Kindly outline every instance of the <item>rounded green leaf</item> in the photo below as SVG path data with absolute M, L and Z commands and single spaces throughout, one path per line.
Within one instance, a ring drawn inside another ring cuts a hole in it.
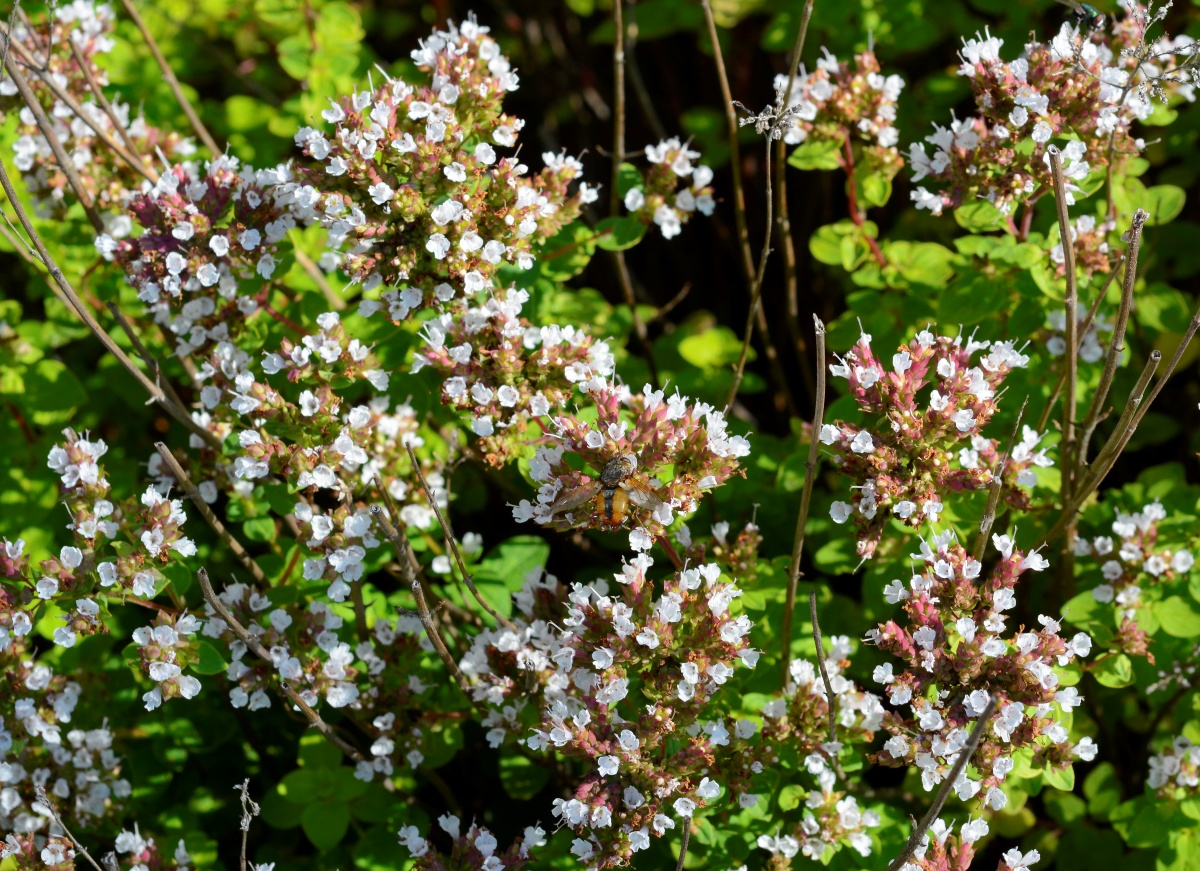
M 546 768 L 535 764 L 527 758 L 518 756 L 500 758 L 500 776 L 505 792 L 514 800 L 529 800 L 539 793 L 549 779 L 549 773 Z
M 301 819 L 301 825 L 310 842 L 320 850 L 329 850 L 338 844 L 345 835 L 349 825 L 350 817 L 349 805 L 342 801 L 319 801 L 305 807 Z
M 647 226 L 641 221 L 631 217 L 611 217 L 600 221 L 596 228 L 598 246 L 603 249 L 613 251 L 622 251 L 633 247 L 641 241 L 646 232 Z
M 1155 604 L 1153 610 L 1164 632 L 1176 638 L 1189 638 L 1200 636 L 1200 610 L 1194 602 L 1179 596 L 1172 596 Z
M 222 656 L 212 644 L 206 641 L 200 641 L 197 645 L 199 659 L 190 667 L 194 673 L 202 675 L 211 675 L 223 673 L 228 666 Z
M 1122 653 L 1107 658 L 1097 663 L 1091 671 L 1099 683 L 1105 686 L 1116 688 L 1127 686 L 1133 682 L 1132 664 L 1128 656 Z

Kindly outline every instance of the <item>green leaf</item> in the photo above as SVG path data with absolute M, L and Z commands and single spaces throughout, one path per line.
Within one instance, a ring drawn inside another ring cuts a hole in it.
M 626 216 L 606 218 L 598 223 L 596 231 L 599 236 L 597 243 L 600 248 L 611 251 L 621 251 L 634 247 L 644 236 L 648 226 L 635 218 Z
M 878 172 L 871 172 L 863 178 L 860 186 L 861 202 L 867 207 L 880 207 L 886 204 L 890 198 L 892 191 L 892 181 Z
M 993 204 L 985 200 L 978 200 L 962 205 L 954 210 L 954 218 L 959 225 L 970 232 L 986 232 L 1004 229 L 1004 216 Z
M 242 531 L 244 536 L 251 541 L 267 542 L 275 540 L 276 535 L 276 525 L 274 519 L 268 516 L 250 518 L 242 524 Z
M 843 238 L 852 233 L 857 233 L 857 228 L 852 221 L 846 219 L 836 223 L 820 227 L 809 239 L 809 248 L 815 259 L 824 264 L 838 266 L 842 265 L 842 258 L 841 247 Z
M 513 799 L 523 801 L 529 800 L 538 794 L 548 781 L 549 773 L 544 767 L 536 765 L 527 758 L 519 756 L 505 756 L 500 759 L 500 776 L 505 792 Z
M 803 786 L 796 784 L 790 784 L 783 787 L 780 792 L 778 802 L 781 810 L 786 812 L 794 809 L 804 803 L 808 796 L 808 790 Z
M 1164 632 L 1176 638 L 1192 638 L 1200 635 L 1200 607 L 1194 602 L 1179 596 L 1171 596 L 1154 604 L 1153 610 Z
M 618 179 L 618 194 L 623 199 L 625 195 L 631 190 L 635 188 L 644 189 L 644 182 L 641 174 L 637 167 L 629 163 L 622 163 L 619 168 Z
M 720 326 L 710 328 L 700 333 L 686 337 L 678 344 L 678 351 L 685 361 L 698 368 L 709 369 L 720 368 L 734 364 L 740 356 L 742 344 L 741 340 L 729 327 Z
M 1133 682 L 1132 664 L 1128 656 L 1122 653 L 1108 658 L 1098 663 L 1091 671 L 1098 682 L 1107 687 L 1118 688 L 1127 686 Z
M 1083 788 L 1084 794 L 1088 800 L 1088 812 L 1097 819 L 1106 820 L 1121 801 L 1121 786 L 1112 762 L 1104 762 L 1091 771 L 1085 779 Z
M 1173 830 L 1169 837 L 1167 847 L 1160 851 L 1156 866 L 1156 871 L 1193 871 L 1200 866 L 1200 833 L 1195 827 Z
M 812 140 L 801 144 L 790 154 L 787 160 L 789 165 L 801 170 L 830 170 L 839 168 L 841 147 L 840 142 L 825 140 Z
M 191 665 L 191 670 L 197 674 L 204 675 L 212 675 L 222 673 L 227 669 L 228 665 L 218 651 L 211 643 L 201 640 L 197 645 L 199 656 L 198 661 Z
M 322 851 L 331 849 L 339 843 L 345 835 L 350 823 L 350 810 L 348 804 L 342 801 L 318 801 L 305 807 L 301 819 L 302 828 L 311 843 Z
M 1143 206 L 1150 215 L 1146 226 L 1155 226 L 1168 223 L 1175 219 L 1182 211 L 1186 201 L 1186 194 L 1183 189 L 1173 185 L 1165 184 L 1150 187 L 1146 189 L 1146 200 Z
M 594 253 L 596 245 L 596 232 L 577 221 L 566 226 L 544 244 L 539 258 L 541 274 L 554 281 L 565 281 L 577 275 L 585 269 Z
M 1073 766 L 1068 765 L 1065 769 L 1051 769 L 1044 772 L 1044 781 L 1047 785 L 1066 792 L 1070 792 L 1074 789 L 1075 777 Z
M 75 409 L 87 402 L 87 394 L 82 384 L 63 363 L 52 359 L 41 359 L 24 373 L 24 394 L 21 400 L 33 422 L 41 426 L 48 426 L 64 422 L 70 418 Z

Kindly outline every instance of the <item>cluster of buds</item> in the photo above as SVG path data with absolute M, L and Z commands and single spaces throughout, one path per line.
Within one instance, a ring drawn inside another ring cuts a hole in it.
M 731 528 L 729 521 L 719 521 L 711 525 L 709 535 L 695 538 L 686 523 L 679 522 L 670 530 L 680 556 L 688 563 L 716 562 L 728 574 L 741 578 L 743 583 L 748 584 L 757 578 L 759 557 L 758 550 L 763 540 L 758 525 L 752 520 L 744 525 L 735 536 L 730 536 Z
M 864 163 L 874 172 L 878 172 L 890 179 L 901 169 L 903 160 L 897 148 L 899 134 L 895 125 L 898 99 L 905 83 L 899 75 L 884 75 L 874 52 L 869 50 L 855 55 L 853 65 L 840 61 L 823 47 L 823 55 L 811 74 L 801 65 L 791 86 L 789 106 L 792 110 L 783 135 L 784 142 L 790 145 L 812 142 L 834 144 L 840 149 L 849 149 L 853 141 L 862 142 Z M 776 92 L 783 93 L 788 89 L 788 76 L 779 74 L 775 81 Z
M 1113 267 L 1108 240 L 1109 234 L 1115 230 L 1116 224 L 1114 220 L 1098 221 L 1093 215 L 1080 215 L 1070 227 L 1074 262 L 1077 273 L 1083 281 L 1096 274 L 1108 274 Z M 1065 273 L 1065 254 L 1061 236 L 1049 253 L 1057 276 L 1062 277 Z
M 438 852 L 419 832 L 415 826 L 405 826 L 398 831 L 398 841 L 412 854 L 414 871 L 501 871 L 505 869 L 520 871 L 533 859 L 530 850 L 546 845 L 546 832 L 539 826 L 526 826 L 522 838 L 517 839 L 505 852 L 497 852 L 498 841 L 486 827 L 473 823 L 464 834 L 461 830 L 461 820 L 456 816 L 447 813 L 438 819 L 439 826 L 453 841 L 450 851 L 444 854 Z
M 627 388 L 605 385 L 589 391 L 598 413 L 591 424 L 570 413 L 551 416 L 550 425 L 561 443 L 553 447 L 539 446 L 530 470 L 532 479 L 540 485 L 536 504 L 523 499 L 513 510 L 517 522 L 531 520 L 560 530 L 573 527 L 612 528 L 619 526 L 626 511 L 636 519 L 630 543 L 635 550 L 648 550 L 654 537 L 672 523 L 675 511 L 692 512 L 705 491 L 715 488 L 740 471 L 739 458 L 749 455 L 750 447 L 745 437 L 729 434 L 724 414 L 706 403 L 696 402 L 677 393 L 670 397 L 646 384 L 641 394 L 632 395 Z M 574 468 L 562 460 L 568 450 L 600 473 L 594 476 Z M 656 469 L 672 467 L 673 479 L 666 483 L 651 477 Z
M 159 159 L 184 160 L 195 152 L 191 141 L 149 125 L 142 116 L 131 117 L 131 107 L 116 98 L 105 98 L 101 89 L 108 84 L 107 71 L 96 60 L 112 50 L 115 16 L 110 4 L 76 0 L 59 5 L 44 26 L 33 26 L 17 18 L 14 22 L 8 54 L 25 69 L 25 76 L 32 94 L 51 122 L 51 134 L 63 148 L 86 192 L 100 211 L 107 214 L 105 224 L 115 236 L 130 233 L 129 221 L 120 214 L 128 197 L 137 189 L 144 176 L 109 147 L 96 131 L 125 146 L 129 156 L 148 169 Z M 68 180 L 33 112 L 27 107 L 10 75 L 0 75 L 0 118 L 14 113 L 18 120 L 14 163 L 34 198 L 37 210 L 43 217 L 63 215 L 72 200 Z
M 992 536 L 1001 558 L 989 578 L 982 577 L 982 564 L 968 555 L 947 530 L 912 556 L 923 563 L 922 571 L 907 584 L 895 579 L 884 591 L 888 602 L 902 603 L 906 626 L 891 620 L 868 633 L 868 639 L 904 662 L 904 670 L 897 673 L 890 662 L 876 667 L 873 677 L 884 686 L 893 710 L 884 715 L 883 726 L 892 736 L 872 760 L 891 767 L 917 765 L 924 787 L 930 791 L 946 777 L 974 729 L 984 729 L 971 763 L 981 776 L 976 781 L 963 771 L 952 787 L 964 802 L 982 792 L 985 805 L 999 811 L 1008 802 L 1002 784 L 1015 765 L 1014 753 L 1026 747 L 1033 749 L 1032 765 L 1050 770 L 1065 769 L 1075 756 L 1090 762 L 1098 748 L 1089 737 L 1072 745 L 1067 729 L 1055 718 L 1056 711 L 1068 713 L 1082 702 L 1074 686 L 1061 686 L 1056 666 L 1065 666 L 1091 652 L 1092 640 L 1082 632 L 1069 639 L 1059 636 L 1060 621 L 1039 615 L 1040 630 L 1027 632 L 1022 625 L 1007 641 L 1006 612 L 1016 607 L 1015 586 L 1024 571 L 1043 571 L 1049 564 L 1038 552 L 1021 553 L 1008 536 Z M 993 697 L 997 700 L 991 722 L 976 724 Z
M 133 632 L 132 639 L 138 650 L 139 663 L 144 673 L 158 685 L 143 695 L 142 699 L 147 711 L 156 709 L 165 701 L 175 698 L 192 699 L 200 692 L 201 684 L 197 678 L 182 673 L 183 668 L 199 662 L 199 646 L 190 638 L 202 627 L 199 619 L 185 611 L 177 617 L 160 611 L 154 625 L 140 627 Z
M 1100 603 L 1111 603 L 1116 610 L 1119 626 L 1109 644 L 1110 649 L 1132 655 L 1144 656 L 1153 664 L 1154 658 L 1147 648 L 1151 640 L 1137 622 L 1138 610 L 1143 604 L 1141 600 L 1142 584 L 1166 584 L 1187 575 L 1195 564 L 1195 557 L 1189 550 L 1173 545 L 1163 546 L 1159 544 L 1159 523 L 1168 516 L 1162 504 L 1156 501 L 1145 506 L 1141 511 L 1128 514 L 1119 510 L 1112 525 L 1113 536 L 1097 536 L 1090 540 L 1080 537 L 1076 539 L 1074 550 L 1078 558 L 1098 560 L 1103 581 L 1091 590 L 1093 598 Z
M 1083 323 L 1087 317 L 1087 312 L 1079 312 L 1077 332 L 1079 344 L 1078 358 L 1088 363 L 1096 363 L 1105 356 L 1106 349 L 1100 338 L 1101 333 L 1111 333 L 1114 325 L 1099 313 L 1079 336 Z M 1052 357 L 1061 357 L 1067 348 L 1065 335 L 1066 317 L 1064 310 L 1056 309 L 1048 314 L 1049 334 L 1046 340 L 1046 350 Z
M 519 725 L 514 714 L 532 687 L 546 705 L 525 745 L 538 752 L 549 750 L 586 762 L 588 771 L 568 799 L 556 799 L 553 814 L 578 834 L 571 851 L 590 867 L 604 868 L 623 863 L 680 823 L 688 826 L 693 813 L 726 793 L 742 807 L 752 807 L 759 797 L 749 792 L 749 779 L 762 765 L 746 761 L 745 751 L 758 728 L 752 721 L 732 721 L 715 710 L 720 689 L 733 677 L 738 660 L 752 667 L 760 655 L 748 645 L 749 618 L 732 614 L 729 605 L 742 591 L 722 577 L 719 566 L 708 564 L 675 573 L 659 585 L 646 576 L 654 561 L 643 553 L 616 575 L 618 594 L 609 595 L 606 581 L 573 585 L 564 604 L 559 597 L 563 589 L 552 579 L 530 578 L 518 599 L 517 629 L 483 632 L 463 661 L 463 671 L 477 679 L 475 696 L 499 711 L 495 721 L 509 720 L 488 738 L 496 744 Z M 557 614 L 557 632 L 548 615 Z
M 55 671 L 44 662 L 34 661 L 27 643 L 20 640 L 0 656 L 5 676 L 4 688 L 0 690 L 0 746 L 6 747 L 0 767 L 0 828 L 7 832 L 45 833 L 51 820 L 37 810 L 37 790 L 43 787 L 54 801 L 69 803 L 76 817 L 89 826 L 119 813 L 122 800 L 131 796 L 131 784 L 121 776 L 121 759 L 112 750 L 113 734 L 105 725 L 91 730 L 70 727 L 83 692 L 80 684 Z
M 941 183 L 937 192 L 919 186 L 911 195 L 917 206 L 940 215 L 943 209 L 985 198 L 1007 215 L 1020 203 L 1032 203 L 1053 189 L 1047 149 L 1053 139 L 1068 140 L 1062 150 L 1063 171 L 1067 182 L 1067 204 L 1072 204 L 1079 189 L 1075 184 L 1090 173 L 1141 149 L 1142 142 L 1131 135 L 1131 125 L 1149 114 L 1153 105 L 1132 80 L 1141 65 L 1131 50 L 1144 40 L 1144 28 L 1128 26 L 1138 14 L 1138 4 L 1126 4 L 1126 17 L 1115 22 L 1112 36 L 1097 28 L 1081 33 L 1079 27 L 1067 21 L 1049 43 L 1030 42 L 1019 59 L 1006 63 L 999 55 L 1004 41 L 987 33 L 963 42 L 959 74 L 968 78 L 975 94 L 978 116 L 953 121 L 947 129 L 935 124 L 935 133 L 925 138 L 936 150 L 931 159 L 923 143 L 913 143 L 909 154 L 914 183 L 928 177 Z
M 640 174 L 641 183 L 631 187 L 624 195 L 624 205 L 629 212 L 647 225 L 654 223 L 659 227 L 664 238 L 671 239 L 680 233 L 683 226 L 696 211 L 706 216 L 711 215 L 715 207 L 712 186 L 713 172 L 709 166 L 692 164 L 701 154 L 689 148 L 675 136 L 645 148 L 645 156 L 650 165 L 645 172 Z
M 1167 746 L 1150 758 L 1148 765 L 1147 786 L 1163 799 L 1173 799 L 1185 795 L 1193 795 L 1200 791 L 1200 748 L 1193 744 L 1185 736 L 1179 735 Z
M 953 834 L 953 823 L 949 824 L 939 818 L 934 821 L 915 850 L 912 858 L 900 867 L 899 871 L 968 871 L 975 856 L 975 843 L 990 832 L 988 825 L 984 819 L 969 819 L 961 828 L 958 835 Z M 1013 867 L 1019 868 L 1024 866 L 1011 866 L 1002 862 L 996 871 L 1008 871 Z M 1031 863 L 1041 857 L 1033 850 Z
M 469 21 L 432 34 L 413 55 L 414 63 L 429 76 L 417 85 L 390 79 L 375 90 L 352 94 L 334 103 L 322 116 L 335 130 L 332 137 L 306 126 L 295 135 L 296 144 L 317 164 L 298 170 L 297 204 L 303 217 L 316 219 L 329 229 L 329 244 L 340 252 L 342 269 L 367 292 L 384 285 L 388 316 L 397 322 L 424 305 L 439 310 L 462 304 L 491 287 L 502 265 L 531 268 L 535 248 L 576 217 L 582 205 L 594 200 L 597 192 L 583 183 L 570 195 L 567 188 L 581 173 L 581 163 L 563 155 L 544 154 L 545 169 L 532 177 L 517 157 L 501 157 L 496 148 L 514 148 L 524 121 L 501 113 L 503 96 L 518 87 L 517 77 L 486 28 Z
M 498 466 L 512 458 L 529 442 L 528 420 L 548 415 L 551 409 L 563 407 L 578 388 L 613 375 L 615 362 L 607 343 L 593 339 L 575 326 L 534 326 L 520 314 L 530 295 L 526 290 L 509 289 L 457 315 L 445 314 L 424 323 L 422 331 L 426 344 L 413 360 L 413 372 L 430 365 L 445 374 L 441 399 L 446 406 L 470 413 L 470 429 L 478 438 L 478 449 L 487 462 Z
M 835 463 L 856 482 L 850 502 L 835 501 L 831 508 L 832 520 L 841 524 L 853 517 L 858 530 L 857 552 L 864 558 L 872 557 L 890 518 L 917 529 L 925 520 L 936 522 L 943 507 L 943 497 L 953 491 L 978 490 L 988 487 L 997 473 L 1002 475 L 1002 493 L 1007 503 L 1018 508 L 1028 508 L 1028 494 L 1021 488 L 1033 485 L 1032 465 L 1051 465 L 1044 453 L 1035 449 L 1040 436 L 1029 429 L 1000 471 L 1000 443 L 980 434 L 997 409 L 997 394 L 1011 370 L 1026 366 L 1029 360 L 1008 342 L 977 342 L 973 338 L 936 336 L 926 328 L 892 357 L 892 372 L 888 372 L 872 352 L 870 335 L 864 334 L 843 360 L 830 366 L 831 375 L 847 379 L 850 393 L 864 413 L 881 416 L 885 424 L 871 430 L 840 422 L 823 425 L 818 439 L 835 450 Z M 917 395 L 932 382 L 934 386 L 926 399 Z M 974 366 L 970 360 L 978 351 L 987 351 Z
M 139 236 L 119 239 L 108 233 L 96 237 L 95 246 L 105 259 L 116 262 L 156 318 L 176 339 L 176 353 L 182 357 L 200 348 L 236 337 L 246 318 L 256 313 L 266 300 L 269 282 L 278 264 L 278 244 L 296 224 L 289 196 L 281 193 L 291 171 L 285 166 L 257 171 L 230 156 L 220 156 L 205 162 L 203 170 L 191 162 L 175 165 L 128 202 L 127 211 L 142 232 Z M 251 293 L 240 292 L 244 282 L 259 281 L 262 286 Z

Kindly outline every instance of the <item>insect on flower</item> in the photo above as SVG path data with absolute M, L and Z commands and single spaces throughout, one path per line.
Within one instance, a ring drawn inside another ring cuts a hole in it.
M 568 491 L 549 506 L 549 514 L 553 515 L 576 510 L 589 502 L 593 503 L 593 511 L 604 525 L 615 529 L 623 523 L 630 504 L 652 511 L 666 504 L 650 490 L 648 486 L 634 478 L 638 467 L 638 457 L 632 453 L 618 454 L 606 462 L 598 478 Z

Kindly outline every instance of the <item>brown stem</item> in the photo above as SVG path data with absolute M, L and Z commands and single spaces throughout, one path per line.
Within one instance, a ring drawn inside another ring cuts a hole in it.
M 153 356 L 141 341 L 129 322 L 115 302 L 108 302 L 107 307 L 129 340 L 135 351 L 146 366 L 153 380 L 166 394 L 169 400 L 179 407 L 184 407 L 184 403 L 176 391 L 173 384 L 163 374 L 161 360 Z
M 733 382 L 725 406 L 725 413 L 728 415 L 736 398 L 743 378 L 756 316 L 760 302 L 766 266 L 770 253 L 771 234 L 770 230 L 773 218 L 773 203 L 771 161 L 773 142 L 769 133 L 766 140 L 765 156 L 766 215 L 764 240 L 756 273 L 751 288 L 749 311 L 743 333 L 741 352 L 735 369 Z
M 690 841 L 691 825 L 691 816 L 682 817 L 682 830 L 681 837 L 680 852 L 676 867 L 676 871 L 683 871 Z
M 370 635 L 366 618 L 365 606 L 361 582 L 350 583 L 350 594 L 355 618 L 356 636 L 360 642 L 370 642 Z
M 46 809 L 55 823 L 61 828 L 73 845 L 77 853 L 82 854 L 96 871 L 102 871 L 100 866 L 67 827 L 47 795 L 44 785 L 37 783 L 34 788 L 37 803 Z
M 865 217 L 857 202 L 857 184 L 854 176 L 855 170 L 855 161 L 849 131 L 844 131 L 843 148 L 844 154 L 843 161 L 843 168 L 847 177 L 848 211 L 853 222 L 860 228 L 864 228 Z M 874 238 L 868 235 L 864 229 L 863 236 L 867 243 L 876 262 L 881 268 L 886 266 L 886 259 Z
M 994 470 L 987 503 L 979 525 L 979 532 L 971 551 L 972 557 L 977 561 L 981 561 L 994 524 L 1003 482 L 1003 473 L 1008 463 L 1022 423 L 1028 402 L 1027 396 L 1019 411 L 1007 449 Z
M 827 696 L 829 742 L 832 744 L 837 742 L 836 712 L 836 697 L 833 691 L 826 666 L 821 633 L 819 626 L 817 604 L 817 592 L 814 588 L 809 594 L 809 599 L 813 636 L 816 647 L 817 664 Z
M 1063 502 L 1070 502 L 1075 478 L 1075 429 L 1077 377 L 1077 279 L 1073 242 L 1066 198 L 1065 183 L 1062 171 L 1060 150 L 1055 145 L 1048 145 L 1047 151 L 1052 175 L 1060 235 L 1064 258 L 1064 273 L 1066 281 L 1065 308 L 1065 370 L 1061 457 L 1062 482 L 1061 490 Z M 1069 539 L 1065 545 L 1069 547 L 1073 544 Z
M 662 548 L 673 565 L 677 570 L 683 570 L 684 564 L 670 539 L 663 532 L 655 536 L 655 540 Z
M 324 274 L 316 263 L 294 243 L 292 250 L 297 262 L 314 283 L 320 289 L 326 300 L 335 310 L 344 310 L 347 305 L 346 300 L 336 293 L 329 284 Z
M 451 655 L 434 621 L 426 600 L 424 590 L 414 570 L 415 557 L 406 536 L 397 530 L 380 506 L 376 505 L 370 509 L 384 532 L 385 537 L 391 542 L 401 569 L 402 576 L 409 586 L 418 605 L 418 615 L 435 650 L 455 682 L 472 706 L 476 705 L 465 677 Z
M 240 623 L 214 591 L 206 569 L 202 567 L 196 573 L 204 598 L 237 637 L 248 649 L 265 662 L 273 665 L 273 661 L 268 651 Z M 334 731 L 332 727 L 293 689 L 287 681 L 281 679 L 279 683 L 281 690 L 287 697 L 303 714 L 311 726 L 337 747 L 349 758 L 356 762 L 367 761 L 363 755 Z
M 256 582 L 265 589 L 270 583 L 262 569 L 239 542 L 225 527 L 201 496 L 197 488 L 167 446 L 162 442 L 155 442 L 155 448 L 175 480 L 194 504 L 201 515 L 243 566 L 249 571 Z
M 152 182 L 158 182 L 151 167 L 147 167 L 142 156 L 127 129 L 121 122 L 94 74 L 92 64 L 84 57 L 73 36 L 68 35 L 68 42 L 75 60 L 83 73 L 93 96 L 101 107 L 126 146 L 127 151 L 137 159 L 139 166 L 135 167 Z
M 45 266 L 50 277 L 77 315 L 106 348 L 143 387 L 154 402 L 191 432 L 203 439 L 210 446 L 219 450 L 221 442 L 209 431 L 192 420 L 186 409 L 172 401 L 166 392 L 149 378 L 125 353 L 98 323 L 55 263 L 20 202 L 3 161 L 0 159 L 0 184 L 35 250 L 38 257 Z
M 886 871 L 898 871 L 914 854 L 926 833 L 936 820 L 942 809 L 953 786 L 976 750 L 986 726 L 993 714 L 998 702 L 998 696 L 993 695 L 978 720 L 949 774 L 943 781 L 931 805 L 913 832 L 902 851 L 888 866 Z
M 54 127 L 15 60 L 5 51 L 5 65 L 23 100 L 34 116 L 37 126 L 53 153 L 59 168 L 81 204 L 89 221 L 98 234 L 104 232 L 104 225 L 91 196 L 78 174 L 73 162 L 65 150 L 55 132 Z M 17 43 L 6 40 L 6 44 L 16 45 Z M 17 203 L 13 201 L 13 206 L 17 209 Z
M 1105 367 L 1083 424 L 1076 469 L 1076 477 L 1081 477 L 1087 465 L 1088 445 L 1101 416 L 1124 348 L 1123 341 L 1132 304 L 1142 232 L 1149 213 L 1139 208 L 1135 212 L 1129 232 L 1129 239 L 1121 301 L 1105 363 Z
M 122 0 L 123 6 L 145 41 L 176 100 L 188 119 L 195 133 L 213 157 L 219 156 L 222 152 L 185 95 L 173 71 L 131 0 Z
M 801 574 L 800 565 L 805 538 L 806 526 L 819 457 L 819 435 L 823 424 L 826 384 L 825 349 L 825 324 L 814 315 L 814 325 L 816 340 L 816 384 L 815 403 L 809 451 L 805 469 L 805 477 L 792 552 L 786 601 L 781 630 L 783 679 L 785 685 L 789 676 L 791 649 L 791 635 L 798 582 Z

